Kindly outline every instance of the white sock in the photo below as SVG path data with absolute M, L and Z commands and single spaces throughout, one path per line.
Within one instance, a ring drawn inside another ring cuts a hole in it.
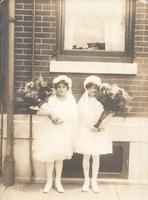
M 83 170 L 84 176 L 84 180 L 87 181 L 89 180 L 89 175 L 90 161 L 90 155 L 84 155 L 83 158 Z
M 55 165 L 56 173 L 56 182 L 61 182 L 61 178 L 63 167 L 63 161 L 56 161 Z
M 52 177 L 54 166 L 54 162 L 50 162 L 52 163 L 46 163 L 46 167 L 47 181 L 46 185 L 44 187 L 43 192 L 45 193 L 50 192 L 52 185 Z
M 99 160 L 99 156 L 93 156 L 92 170 L 92 180 L 97 181 L 98 174 L 99 168 L 99 164 L 100 164 Z
M 47 179 L 47 183 L 51 183 L 52 181 L 53 176 L 52 178 L 53 175 L 54 163 L 55 162 L 49 162 L 51 163 L 46 163 L 46 169 Z
M 97 180 L 99 168 L 99 162 L 100 164 L 99 160 L 99 156 L 93 156 L 92 171 L 92 185 L 91 183 L 93 191 L 95 192 L 99 192 L 99 188 L 97 184 Z
M 82 191 L 87 192 L 89 189 L 90 182 L 89 179 L 89 175 L 90 161 L 90 155 L 84 155 L 83 158 L 83 169 L 84 177 L 84 181 L 82 189 Z
M 56 176 L 55 183 L 56 189 L 59 191 L 57 192 L 63 193 L 64 191 L 64 189 L 61 183 L 61 178 L 63 166 L 63 161 L 56 161 L 55 167 L 56 171 Z

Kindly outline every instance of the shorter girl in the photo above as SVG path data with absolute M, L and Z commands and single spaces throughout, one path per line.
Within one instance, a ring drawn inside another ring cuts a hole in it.
M 90 167 L 90 161 L 91 155 L 93 160 L 92 165 L 92 179 L 91 183 L 92 189 L 95 192 L 99 192 L 99 189 L 97 183 L 97 179 L 99 168 L 99 155 L 101 154 L 105 154 L 112 153 L 112 142 L 109 137 L 107 129 L 104 130 L 104 127 L 100 125 L 99 129 L 99 133 L 98 131 L 94 126 L 100 117 L 103 111 L 104 111 L 103 106 L 96 98 L 101 82 L 100 78 L 99 78 L 95 76 L 90 76 L 84 81 L 84 85 L 85 91 L 78 103 L 79 121 L 79 134 L 77 137 L 75 152 L 85 155 L 83 157 L 83 164 L 84 182 L 82 190 L 83 191 L 87 192 L 89 189 L 90 181 L 89 177 Z
M 61 183 L 61 177 L 63 165 L 63 160 L 67 159 L 71 159 L 73 152 L 73 142 L 75 130 L 75 126 L 77 121 L 77 106 L 74 98 L 71 92 L 72 80 L 66 76 L 62 75 L 57 77 L 53 81 L 55 92 L 55 94 L 50 97 L 47 103 L 43 105 L 41 109 L 38 113 L 40 115 L 44 115 L 48 116 L 43 125 L 41 133 L 37 139 L 35 144 L 34 153 L 34 158 L 38 160 L 46 163 L 47 178 L 47 182 L 43 190 L 45 193 L 50 191 L 52 187 L 52 179 L 54 167 L 56 172 L 55 185 L 57 191 L 61 193 L 65 191 Z

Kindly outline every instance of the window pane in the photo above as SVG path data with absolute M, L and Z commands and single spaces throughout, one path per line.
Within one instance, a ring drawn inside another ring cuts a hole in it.
M 90 50 L 94 50 L 117 51 L 124 51 L 125 45 L 125 16 L 126 0 L 65 0 L 65 21 L 64 44 L 64 49 L 69 50 L 75 49 Z

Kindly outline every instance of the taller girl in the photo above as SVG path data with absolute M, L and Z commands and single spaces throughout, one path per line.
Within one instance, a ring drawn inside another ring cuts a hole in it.
M 94 192 L 99 192 L 99 188 L 97 184 L 97 179 L 99 168 L 99 155 L 101 154 L 105 154 L 112 153 L 112 142 L 108 134 L 108 131 L 104 130 L 103 130 L 103 126 L 99 128 L 103 131 L 98 132 L 98 131 L 94 126 L 100 117 L 102 113 L 104 110 L 103 106 L 96 98 L 96 96 L 98 92 L 101 85 L 101 81 L 99 77 L 93 76 L 89 76 L 84 82 L 84 86 L 85 90 L 84 94 L 81 97 L 78 103 L 79 119 L 79 133 L 77 139 L 75 152 L 85 155 L 83 157 L 83 162 L 84 182 L 82 190 L 82 191 L 86 192 L 89 190 L 90 182 L 89 174 L 90 172 L 90 161 L 91 155 L 93 160 L 92 165 L 92 178 L 91 185 Z

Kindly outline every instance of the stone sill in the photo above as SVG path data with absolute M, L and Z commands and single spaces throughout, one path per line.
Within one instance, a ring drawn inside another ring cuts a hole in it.
M 122 141 L 133 142 L 148 143 L 148 118 L 132 117 L 125 117 L 127 118 L 121 117 L 113 117 L 110 123 L 110 133 L 113 139 L 113 141 Z M 21 139 L 29 139 L 29 119 L 30 115 L 26 115 L 18 114 L 19 115 L 14 115 L 14 138 Z M 41 116 L 33 115 L 33 137 L 37 137 L 36 136 L 39 132 L 39 131 L 42 126 L 42 125 L 48 118 Z M 6 115 L 4 115 L 4 126 L 3 137 L 6 138 L 7 130 L 7 124 Z
M 50 62 L 50 72 L 54 72 L 69 73 L 84 73 L 103 74 L 121 74 L 132 75 L 136 75 L 137 73 L 137 64 L 135 63 L 120 63 L 102 62 L 83 62 L 65 61 L 56 61 L 54 60 Z

